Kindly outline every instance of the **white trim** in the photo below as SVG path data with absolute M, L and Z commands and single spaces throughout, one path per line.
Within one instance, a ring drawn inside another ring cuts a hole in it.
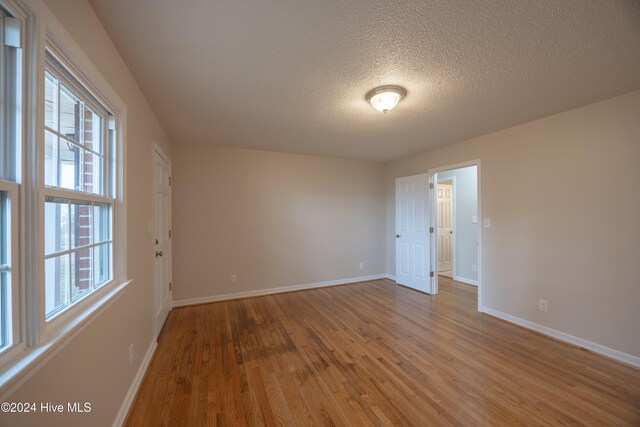
M 383 274 L 384 278 L 391 280 L 395 282 L 396 280 L 396 276 L 391 274 Z
M 4 401 L 71 341 L 106 309 L 117 300 L 132 281 L 128 281 L 116 287 L 59 330 L 59 334 L 42 345 L 25 350 L 25 354 L 17 355 L 21 358 L 0 375 L 0 401 Z
M 456 176 L 452 176 L 447 178 L 438 178 L 437 186 L 442 183 L 451 182 L 452 192 L 452 265 L 452 275 L 455 276 L 457 272 L 456 268 L 457 255 L 456 257 L 457 247 L 457 232 L 456 228 L 457 222 L 457 205 L 456 190 L 457 186 L 456 181 Z M 437 225 L 437 216 L 438 212 L 437 207 L 437 194 L 435 194 L 436 198 L 436 217 L 434 220 L 436 224 L 434 228 L 434 233 L 437 239 L 438 234 Z M 434 274 L 438 274 L 438 270 L 437 261 L 434 270 Z M 434 190 L 438 190 L 436 186 Z
M 478 286 L 478 282 L 475 280 L 465 278 L 461 276 L 455 276 L 454 274 L 453 279 L 453 280 L 459 282 L 464 283 L 469 285 Z
M 172 164 L 171 159 L 157 143 L 154 143 L 153 148 L 152 162 L 153 162 L 151 182 L 153 183 L 151 187 L 151 199 L 154 203 L 153 214 L 153 230 L 155 235 L 156 216 L 155 202 L 156 194 L 156 171 L 157 165 L 155 156 L 157 155 L 168 163 L 170 181 L 169 190 L 169 214 L 168 223 L 169 229 L 172 233 L 172 197 L 173 187 Z M 153 284 L 152 307 L 152 322 L 154 330 L 153 335 L 156 340 L 159 336 L 164 325 L 158 325 L 157 312 L 157 302 L 158 294 L 156 271 L 156 259 L 153 253 L 149 254 L 153 256 L 153 271 L 154 279 Z M 172 257 L 172 237 L 169 237 L 168 248 L 165 255 L 169 260 L 169 269 L 168 278 L 171 285 L 173 281 L 172 276 L 173 255 Z M 171 286 L 169 292 L 170 303 L 173 303 L 173 286 Z
M 68 199 L 81 202 L 84 201 L 92 202 L 102 204 L 107 204 L 114 206 L 117 202 L 115 199 L 97 194 L 71 190 L 60 188 L 45 186 L 45 197 L 51 197 L 61 199 Z
M 356 277 L 343 279 L 305 284 L 249 291 L 227 294 L 193 298 L 178 300 L 174 301 L 173 307 L 179 307 L 198 304 L 239 299 L 259 296 L 263 296 L 294 291 L 319 288 L 345 284 L 351 284 L 387 278 L 388 274 L 378 274 L 376 275 Z
M 575 345 L 626 364 L 640 368 L 640 357 L 626 353 L 565 333 L 549 327 L 545 326 L 484 306 L 479 310 L 483 313 L 540 333 L 557 339 L 564 342 Z
M 5 331 L 0 331 L 0 333 L 6 333 L 8 341 L 12 342 L 0 351 L 0 361 L 4 363 L 18 353 L 24 349 L 25 345 L 22 333 L 22 310 L 20 298 L 20 268 L 19 243 L 20 217 L 19 213 L 20 199 L 20 185 L 16 183 L 0 180 L 0 192 L 4 192 L 8 194 L 10 207 L 8 214 L 9 224 L 7 224 L 8 230 L 8 242 L 4 242 L 8 247 L 8 265 L 0 267 L 0 271 L 9 273 L 11 279 L 7 286 L 6 290 L 8 298 L 9 314 L 5 320 L 8 324 L 4 325 Z M 4 244 L 0 238 L 0 245 Z
M 156 152 L 162 157 L 170 164 L 171 164 L 171 161 L 169 157 L 160 146 L 156 143 L 154 143 L 153 148 L 154 152 Z
M 114 421 L 113 426 L 115 427 L 119 427 L 123 425 L 136 396 L 145 374 L 148 368 L 153 355 L 157 347 L 157 341 L 153 339 L 141 363 L 137 372 Z

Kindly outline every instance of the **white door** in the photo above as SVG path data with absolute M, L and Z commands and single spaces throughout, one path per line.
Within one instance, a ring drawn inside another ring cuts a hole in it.
M 171 201 L 170 164 L 168 160 L 157 148 L 154 152 L 154 227 L 155 249 L 155 331 L 156 338 L 160 333 L 172 305 L 171 272 Z
M 453 188 L 451 184 L 438 183 L 437 190 L 437 225 L 438 229 L 437 240 L 438 273 L 452 273 L 453 264 Z
M 414 176 L 400 178 L 396 178 L 396 280 L 398 284 L 404 285 L 424 292 L 431 293 L 430 278 L 430 263 L 429 218 L 430 214 L 429 207 L 429 180 L 428 173 Z

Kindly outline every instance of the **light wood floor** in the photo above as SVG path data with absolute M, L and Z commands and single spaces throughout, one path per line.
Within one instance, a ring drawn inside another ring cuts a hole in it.
M 441 278 L 439 296 L 428 296 L 385 280 L 234 301 L 179 308 L 172 311 L 128 419 L 128 426 L 195 425 L 257 426 L 262 425 L 412 425 L 640 425 L 640 371 L 574 347 L 476 312 L 476 288 Z

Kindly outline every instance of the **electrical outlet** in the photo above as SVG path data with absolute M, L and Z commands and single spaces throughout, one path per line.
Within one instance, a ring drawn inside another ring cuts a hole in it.
M 231 274 L 230 277 L 230 283 L 232 284 L 236 284 L 237 282 L 237 275 L 235 274 Z
M 134 355 L 134 344 L 131 344 L 129 347 L 129 361 L 130 367 L 133 363 Z
M 477 272 L 477 264 L 476 266 L 475 264 L 471 266 L 472 272 Z
M 547 300 L 539 299 L 539 311 L 546 312 L 548 312 L 548 302 Z
M 364 262 L 360 262 L 359 267 L 360 270 L 364 270 Z
M 484 221 L 484 228 L 491 228 L 492 224 L 492 222 L 490 218 L 485 218 Z

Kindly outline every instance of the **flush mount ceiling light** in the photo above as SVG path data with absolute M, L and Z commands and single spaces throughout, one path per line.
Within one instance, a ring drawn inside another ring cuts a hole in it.
M 400 86 L 388 85 L 386 86 L 381 86 L 373 89 L 367 93 L 366 98 L 369 103 L 378 111 L 385 113 L 395 108 L 399 101 L 406 97 L 407 91 Z

